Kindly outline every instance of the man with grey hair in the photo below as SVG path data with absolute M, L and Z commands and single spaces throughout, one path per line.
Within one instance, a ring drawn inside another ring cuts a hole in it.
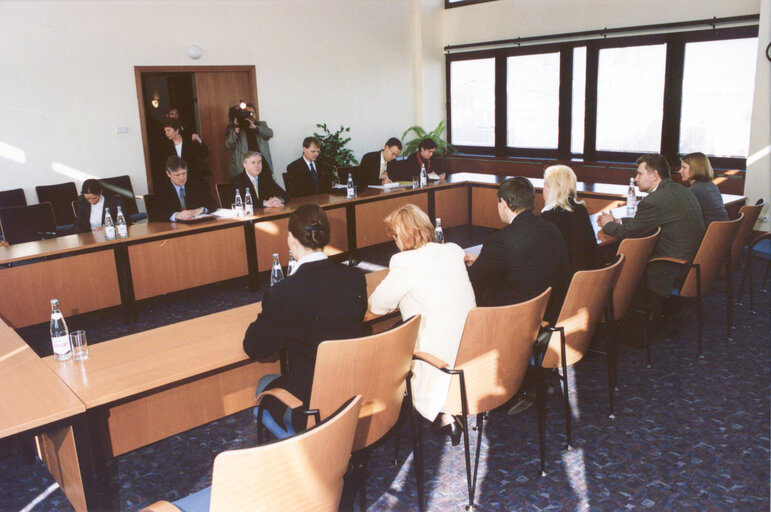
M 258 152 L 250 151 L 245 153 L 242 159 L 242 164 L 243 172 L 236 175 L 231 178 L 230 183 L 236 188 L 243 191 L 242 193 L 245 197 L 245 190 L 250 190 L 251 196 L 256 207 L 280 207 L 284 205 L 288 198 L 286 192 L 276 184 L 270 172 L 263 171 L 263 156 Z

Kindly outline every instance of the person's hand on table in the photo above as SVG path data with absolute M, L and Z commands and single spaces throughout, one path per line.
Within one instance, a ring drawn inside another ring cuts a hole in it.
M 194 210 L 183 210 L 177 213 L 176 218 L 180 220 L 189 220 L 203 213 L 203 208 L 198 208 Z
M 464 256 L 464 261 L 467 266 L 471 266 L 476 260 L 478 256 L 479 255 L 466 253 Z
M 607 211 L 609 212 L 604 212 L 600 214 L 597 218 L 597 222 L 598 226 L 603 227 L 610 222 L 620 222 L 620 220 L 615 218 L 612 213 L 613 212 Z
M 283 207 L 284 205 L 283 201 L 279 198 L 274 196 L 264 201 L 263 202 L 264 207 L 270 207 L 274 208 Z
M 441 172 L 443 173 L 439 174 L 438 175 L 440 179 L 440 180 L 444 181 L 446 178 L 446 172 Z
M 392 180 L 387 176 L 381 179 L 381 185 L 384 185 L 392 183 Z

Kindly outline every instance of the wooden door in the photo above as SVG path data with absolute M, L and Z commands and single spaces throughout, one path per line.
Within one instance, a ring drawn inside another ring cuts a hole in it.
M 250 71 L 201 71 L 195 73 L 196 92 L 200 124 L 201 136 L 206 143 L 210 151 L 209 163 L 211 169 L 210 184 L 213 194 L 217 194 L 215 189 L 216 183 L 227 183 L 229 179 L 228 170 L 231 153 L 225 147 L 225 130 L 228 124 L 228 110 L 242 99 L 257 106 L 256 95 L 256 85 L 254 81 L 254 67 Z M 259 109 L 256 114 L 259 120 Z

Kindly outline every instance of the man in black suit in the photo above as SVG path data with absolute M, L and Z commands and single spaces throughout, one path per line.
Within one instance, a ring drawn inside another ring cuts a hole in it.
M 203 180 L 198 180 L 188 177 L 187 163 L 180 157 L 173 155 L 166 160 L 166 173 L 169 180 L 163 183 L 156 192 L 155 202 L 149 220 L 164 222 L 182 220 L 187 220 L 215 209 L 214 203 L 211 198 L 207 183 Z
M 651 258 L 668 257 L 691 261 L 697 252 L 705 231 L 701 208 L 695 196 L 690 190 L 671 180 L 670 167 L 665 157 L 659 154 L 642 155 L 637 160 L 638 167 L 635 181 L 640 190 L 649 194 L 637 204 L 637 212 L 633 218 L 616 219 L 610 212 L 602 213 L 597 220 L 604 232 L 619 239 L 651 235 L 660 225 L 662 231 Z M 687 268 L 676 263 L 656 262 L 648 266 L 646 273 L 648 290 L 657 296 L 665 298 L 669 297 L 672 290 L 686 274 Z M 654 297 L 649 297 L 651 304 L 658 308 L 661 302 Z
M 320 151 L 320 142 L 314 137 L 306 137 L 303 141 L 303 155 L 298 159 L 287 166 L 287 191 L 293 197 L 300 197 L 330 191 L 333 184 L 332 174 L 330 170 L 322 165 L 317 165 L 316 161 Z
M 430 137 L 422 140 L 419 144 L 417 152 L 411 155 L 404 160 L 399 162 L 396 171 L 397 179 L 409 181 L 414 177 L 420 175 L 421 166 L 425 166 L 426 173 L 434 176 L 429 176 L 430 179 L 445 179 L 446 173 L 438 170 L 434 156 L 437 149 L 436 143 Z
M 402 145 L 398 138 L 392 137 L 385 143 L 383 150 L 371 152 L 364 155 L 361 160 L 357 186 L 361 188 L 371 185 L 383 185 L 395 181 L 396 175 L 392 179 L 389 175 L 389 165 L 401 153 Z
M 175 155 L 184 159 L 188 166 L 188 171 L 191 178 L 195 180 L 204 179 L 209 173 L 207 161 L 209 154 L 209 150 L 198 134 L 194 133 L 189 137 L 185 135 L 181 132 L 181 125 L 178 119 L 167 117 L 163 124 L 165 136 L 168 140 L 164 157 Z
M 536 297 L 548 287 L 553 288 L 545 316 L 546 320 L 556 320 L 569 283 L 570 267 L 566 245 L 560 232 L 554 224 L 534 215 L 535 192 L 529 180 L 522 177 L 508 178 L 498 189 L 498 212 L 501 219 L 507 225 L 487 238 L 478 257 L 466 255 L 470 280 L 479 306 L 500 306 L 522 302 Z
M 280 207 L 284 205 L 287 200 L 287 194 L 275 182 L 270 172 L 263 172 L 263 158 L 261 153 L 254 151 L 247 151 L 242 159 L 242 163 L 244 171 L 232 177 L 230 183 L 236 188 L 242 190 L 249 189 L 255 207 Z

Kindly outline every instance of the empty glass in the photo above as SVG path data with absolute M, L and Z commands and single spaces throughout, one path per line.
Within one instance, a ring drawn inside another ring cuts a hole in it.
M 82 361 L 89 358 L 86 333 L 83 329 L 81 330 L 70 332 L 70 339 L 72 347 L 73 360 L 78 361 Z

